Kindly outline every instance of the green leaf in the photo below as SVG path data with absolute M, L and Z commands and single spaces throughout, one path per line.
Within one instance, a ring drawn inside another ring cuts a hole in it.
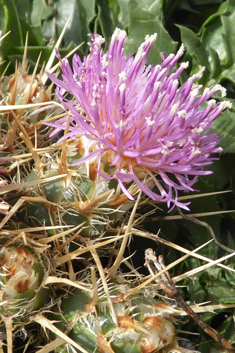
M 233 12 L 230 17 L 224 16 L 222 16 L 222 23 L 225 31 L 224 36 L 225 34 L 225 39 L 224 39 L 227 44 L 227 52 L 231 53 L 232 59 L 234 63 L 235 59 L 235 49 L 233 44 L 235 40 L 235 30 L 234 26 L 235 16 L 235 12 Z M 229 63 L 230 65 L 230 62 Z
M 231 340 L 233 337 L 233 342 L 232 342 L 234 345 L 234 320 L 233 315 L 230 315 L 222 324 L 219 329 L 219 334 L 220 332 L 221 336 L 228 340 Z
M 219 57 L 218 52 L 211 47 L 208 48 L 210 56 L 209 57 L 209 61 L 211 68 L 211 76 L 212 78 L 216 77 L 220 74 L 221 70 L 220 58 Z
M 30 67 L 34 68 L 35 64 L 36 63 L 39 56 L 41 53 L 39 68 L 41 68 L 43 64 L 47 62 L 51 54 L 52 50 L 54 50 L 53 47 L 47 46 L 29 46 L 27 50 L 27 59 L 30 66 Z M 17 62 L 21 62 L 24 51 L 24 46 L 22 47 L 15 47 L 14 50 L 14 54 L 10 55 L 8 55 L 8 58 L 14 65 L 17 59 Z M 60 53 L 63 58 L 65 56 L 75 48 L 75 44 L 74 43 L 70 43 L 70 44 L 67 48 L 63 48 L 59 50 Z M 80 52 L 78 49 L 77 53 L 81 55 L 82 56 L 81 50 Z M 57 60 L 56 58 L 55 61 Z
M 220 142 L 220 146 L 222 147 L 224 152 L 231 153 L 235 153 L 235 112 L 234 112 L 230 110 L 226 110 L 223 114 L 214 121 L 214 125 L 213 126 L 210 130 L 210 132 L 217 132 L 221 140 Z
M 24 46 L 24 43 L 27 33 L 29 34 L 28 45 L 41 46 L 45 46 L 45 40 L 44 40 L 41 27 L 38 20 L 37 22 L 34 16 L 35 25 L 28 22 L 32 13 L 32 7 L 36 4 L 35 0 L 30 8 L 30 0 L 19 1 L 21 0 L 0 0 L 0 17 L 4 19 L 2 22 L 0 19 L 0 29 L 4 34 L 10 30 L 10 34 L 1 42 L 1 56 L 2 60 L 6 60 L 10 56 L 15 54 L 15 50 L 16 46 Z M 1 66 L 1 70 L 3 70 L 5 66 Z M 40 5 L 42 9 L 42 2 Z
M 190 205 L 190 213 L 194 214 L 195 213 L 217 212 L 220 211 L 219 205 L 217 199 L 215 195 L 209 195 L 206 197 L 200 197 L 193 199 Z M 207 227 L 204 226 L 185 219 L 181 221 L 184 225 L 190 232 L 191 237 L 194 244 L 194 248 L 199 246 L 212 239 L 212 237 Z M 208 216 L 198 217 L 199 220 L 208 224 L 212 229 L 217 240 L 220 241 L 220 227 L 222 216 L 218 214 L 214 216 Z M 200 190 L 200 193 L 208 193 L 214 192 L 214 187 L 208 184 L 205 178 L 199 178 L 199 180 L 194 186 L 195 190 Z M 215 259 L 217 258 L 218 247 L 213 242 L 208 245 L 200 250 L 200 253 L 210 258 Z
M 225 273 L 225 277 L 229 284 L 229 285 L 234 286 L 235 286 L 235 273 L 231 271 L 226 271 Z
M 130 23 L 130 19 L 129 10 L 128 2 L 125 0 L 117 0 L 118 3 L 120 7 L 120 12 L 118 16 L 118 18 L 119 22 L 124 29 L 128 27 Z
M 58 0 L 56 3 L 56 11 L 57 15 L 55 19 L 55 30 L 58 37 L 66 23 L 70 15 L 72 14 L 72 17 L 65 33 L 64 40 L 64 46 L 68 46 L 72 40 L 74 42 L 78 45 L 83 42 L 87 43 L 88 37 L 87 35 L 91 32 L 90 27 L 91 22 L 95 16 L 95 0 L 90 0 L 89 2 L 84 0 Z M 53 33 L 51 33 L 50 38 L 54 37 Z M 48 38 L 48 32 L 47 35 Z
M 204 5 L 209 4 L 207 5 L 217 4 L 221 3 L 221 0 L 192 0 L 192 2 L 193 4 L 198 6 L 200 5 Z
M 95 6 L 96 1 L 92 0 L 88 1 L 84 0 L 59 0 L 51 5 L 47 5 L 45 0 L 0 0 L 0 29 L 5 33 L 11 29 L 11 33 L 1 42 L 1 54 L 2 60 L 9 58 L 14 61 L 17 59 L 21 60 L 24 49 L 24 43 L 27 33 L 29 33 L 28 49 L 27 56 L 29 63 L 34 65 L 41 50 L 42 52 L 42 60 L 47 61 L 51 52 L 51 47 L 45 47 L 45 39 L 50 43 L 51 39 L 59 36 L 68 18 L 72 13 L 72 18 L 65 34 L 62 46 L 67 48 L 73 42 L 78 45 L 83 42 L 87 43 L 88 38 L 86 34 L 93 32 L 92 23 L 96 15 Z M 85 53 L 87 53 L 88 46 L 86 44 L 83 47 Z M 5 68 L 1 67 L 2 71 Z M 12 67 L 12 71 L 15 69 Z
M 0 0 L 0 28 L 3 32 L 4 34 L 6 22 L 6 18 L 7 12 L 5 11 L 4 10 L 3 4 L 1 2 Z M 2 48 L 2 41 L 0 44 Z
M 54 9 L 52 5 L 46 5 L 44 8 L 42 15 L 41 20 L 47 20 L 54 15 L 55 10 Z
M 125 46 L 126 52 L 127 54 L 132 55 L 136 52 L 139 46 L 143 41 L 147 33 L 149 35 L 156 33 L 159 35 L 156 41 L 153 45 L 148 56 L 148 64 L 156 64 L 161 62 L 160 52 L 164 52 L 167 57 L 171 52 L 175 52 L 177 43 L 172 40 L 169 34 L 164 27 L 160 18 L 153 13 L 147 9 L 142 7 L 142 5 L 138 0 L 134 0 L 129 2 L 130 23 L 128 30 L 128 39 Z
M 160 0 L 143 0 L 138 2 L 142 5 L 143 9 L 145 9 L 152 13 L 156 16 L 162 16 L 162 1 Z
M 116 19 L 115 15 L 109 8 L 106 4 L 105 0 L 97 0 L 98 11 L 98 15 L 97 20 L 101 29 L 103 37 L 105 38 L 105 51 L 107 51 L 110 43 L 111 37 L 114 31 L 118 24 L 117 17 Z
M 17 45 L 23 45 L 24 41 L 24 40 L 21 23 L 18 11 L 14 0 L 0 0 L 4 11 L 5 17 L 5 27 L 0 29 L 5 33 L 9 31 L 12 31 L 11 32 L 8 36 L 4 42 L 3 48 L 4 48 L 7 52 L 12 45 L 14 47 L 15 43 L 19 44 Z
M 150 13 L 154 16 L 158 17 L 161 21 L 163 20 L 162 5 L 162 1 L 160 0 L 143 0 L 142 2 L 138 1 L 136 2 L 142 10 L 146 12 L 146 14 Z M 129 2 L 125 0 L 117 0 L 118 3 L 120 8 L 120 13 L 118 14 L 118 18 L 119 22 L 123 28 L 128 30 L 130 23 L 130 11 L 132 11 L 132 7 L 130 6 L 130 2 Z M 145 35 L 149 34 L 146 30 Z
M 208 55 L 205 49 L 196 35 L 193 31 L 183 26 L 178 26 L 180 30 L 182 39 L 182 41 L 186 47 L 189 53 L 195 61 L 194 61 L 192 70 L 191 74 L 196 72 L 198 71 L 200 67 L 205 67 L 205 71 L 204 71 L 202 79 L 201 79 L 203 83 L 207 81 L 209 77 L 209 68 L 210 68 L 208 59 Z
M 218 10 L 205 21 L 197 35 L 189 29 L 183 26 L 179 26 L 183 43 L 186 45 L 187 50 L 187 54 L 190 58 L 192 67 L 191 74 L 198 70 L 199 66 L 205 66 L 206 68 L 205 72 L 201 81 L 205 86 L 210 87 L 218 83 L 223 83 L 229 80 L 234 86 L 235 82 L 235 49 L 233 45 L 235 38 L 235 31 L 234 27 L 235 15 L 235 6 L 228 1 L 227 1 L 218 8 Z M 184 74 L 183 79 L 185 80 L 188 78 Z M 231 91 L 231 87 L 227 84 L 228 87 Z
M 200 282 L 199 278 L 194 279 L 187 287 L 191 302 L 200 303 L 205 302 L 207 299 L 207 297 L 203 287 Z
M 32 5 L 32 9 L 30 17 L 32 25 L 41 25 L 41 22 L 42 16 L 45 10 L 48 6 L 46 6 L 44 0 L 34 0 Z
M 213 173 L 204 177 L 205 179 L 209 184 L 214 186 L 215 190 L 219 190 L 230 189 L 230 179 L 233 173 L 233 168 L 235 161 L 235 157 L 231 154 L 226 153 L 225 155 L 224 153 L 219 156 L 215 156 L 219 158 L 212 163 L 214 164 L 209 165 L 204 168 L 204 170 L 208 170 L 213 172 Z M 223 199 L 225 196 L 227 197 L 231 195 L 224 194 L 216 197 L 223 203 Z M 222 208 L 225 209 L 227 208 Z
M 234 302 L 235 292 L 235 288 L 228 284 L 228 282 L 224 279 L 219 280 L 211 277 L 209 283 L 205 283 L 205 288 L 208 292 L 210 298 L 216 302 L 218 303 L 229 304 L 233 304 Z
M 222 3 L 216 12 L 215 12 L 210 16 L 209 16 L 203 24 L 200 31 L 204 28 L 209 24 L 214 21 L 217 17 L 223 15 L 227 13 L 230 5 L 230 1 L 226 1 Z

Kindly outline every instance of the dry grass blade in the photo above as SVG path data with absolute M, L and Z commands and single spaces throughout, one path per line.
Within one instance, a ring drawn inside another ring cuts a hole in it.
M 80 352 L 85 353 L 90 353 L 70 338 L 60 330 L 53 325 L 51 321 L 46 318 L 43 315 L 39 314 L 38 314 L 33 317 L 33 321 L 36 322 L 42 326 L 40 327 L 46 328 L 53 332 L 62 339 L 66 342 L 78 349 Z
M 5 37 L 11 33 L 11 31 L 8 31 L 7 33 L 0 37 L 0 41 L 2 41 Z
M 83 42 L 77 46 L 70 52 L 68 52 L 70 53 L 66 55 L 66 59 L 67 58 L 71 57 L 74 53 L 76 53 L 79 48 L 80 50 L 80 47 L 85 43 Z M 48 71 L 51 73 L 55 72 L 60 66 L 60 62 L 59 62 Z M 61 60 L 64 61 L 64 58 Z
M 223 244 L 221 243 L 217 240 L 212 228 L 211 227 L 208 223 L 201 221 L 194 217 L 187 215 L 186 215 L 182 212 L 180 208 L 178 208 L 178 211 L 182 217 L 183 218 L 190 221 L 191 222 L 193 222 L 201 226 L 205 227 L 208 231 L 211 237 L 214 241 L 216 245 L 217 245 L 224 250 L 228 252 L 234 252 L 234 250 L 229 248 Z
M 12 216 L 13 215 L 14 215 L 17 210 L 21 207 L 24 202 L 24 200 L 20 199 L 16 202 L 16 203 L 4 218 L 1 222 L 0 225 L 0 229 L 2 229 L 2 228 Z
M 51 177 L 50 177 L 40 180 L 33 181 L 21 183 L 16 184 L 12 184 L 5 186 L 1 188 L 0 189 L 0 195 L 4 194 L 11 191 L 17 190 L 23 188 L 28 188 L 37 185 L 46 183 L 54 180 L 59 179 L 66 176 L 66 174 L 62 174 L 64 175 L 58 175 Z
M 190 195 L 180 196 L 179 195 L 178 200 L 182 201 L 185 200 L 193 200 L 193 199 L 205 197 L 217 195 L 228 193 L 234 192 L 231 190 L 225 190 L 223 191 L 217 191 L 206 193 L 202 193 Z
M 234 347 L 227 341 L 214 329 L 202 320 L 200 316 L 195 313 L 186 303 L 180 295 L 171 278 L 168 271 L 164 264 L 162 255 L 157 259 L 156 255 L 152 249 L 147 249 L 145 252 L 145 263 L 152 277 L 160 287 L 171 299 L 175 299 L 182 309 L 200 325 L 204 331 L 218 342 L 227 350 L 232 353 L 235 353 Z M 157 273 L 159 275 L 156 277 Z
M 94 249 L 96 249 L 107 245 L 117 241 L 125 237 L 127 235 L 119 235 L 114 237 L 113 237 L 110 239 L 100 242 L 96 244 L 89 245 L 85 247 L 79 249 L 57 258 L 55 261 L 56 262 L 56 266 L 60 266 L 61 264 L 65 263 L 70 260 L 78 258 L 78 256 L 79 256 Z
M 177 279 L 178 281 L 183 279 L 196 274 L 214 265 L 217 265 L 226 260 L 234 256 L 235 256 L 235 252 L 233 253 L 231 253 L 216 260 L 212 260 L 208 263 L 190 271 L 186 272 L 183 274 L 179 276 L 177 276 Z M 224 267 L 228 270 L 232 270 L 227 266 Z
M 180 263 L 190 256 L 194 253 L 195 253 L 209 243 L 211 240 L 210 241 L 191 251 L 187 253 L 187 254 L 176 260 L 167 266 L 166 267 L 165 269 L 156 273 L 154 277 L 150 277 L 144 281 L 144 282 L 132 289 L 126 293 L 125 294 L 125 298 L 142 289 L 152 282 L 154 280 L 158 278 L 165 270 L 170 270 L 168 269 L 173 268 Z
M 2 320 L 4 321 L 6 330 L 7 338 L 7 353 L 13 353 L 13 328 L 12 317 L 7 317 L 2 315 Z
M 217 304 L 205 305 L 205 303 L 200 303 L 198 304 L 190 305 L 190 307 L 194 312 L 199 313 L 204 313 L 213 312 L 216 310 L 224 310 L 232 308 L 235 308 L 235 304 Z M 178 315 L 183 316 L 188 314 L 183 310 L 182 309 L 178 309 L 176 314 L 174 315 Z
M 135 235 L 142 237 L 148 238 L 165 245 L 169 247 L 175 248 L 174 249 L 187 254 L 190 254 L 196 258 L 197 258 L 206 262 L 215 264 L 214 260 L 210 259 L 205 256 L 198 254 L 194 251 L 189 250 L 162 238 L 152 233 L 146 232 L 141 231 L 137 229 L 132 229 L 132 234 Z M 231 268 L 230 267 L 220 263 L 221 261 L 215 263 L 220 267 L 230 271 L 235 272 L 235 270 Z M 176 277 L 178 282 L 182 278 L 179 276 L 180 277 Z M 209 243 L 214 240 L 213 239 L 207 242 Z
M 235 210 L 228 210 L 224 211 L 218 211 L 210 212 L 187 214 L 187 216 L 191 218 L 195 218 L 211 216 L 220 215 L 224 214 L 235 213 Z M 182 215 L 174 215 L 170 216 L 163 216 L 151 217 L 151 221 L 169 220 L 178 220 L 184 218 Z
M 31 103 L 27 104 L 15 105 L 1 105 L 0 107 L 0 111 L 4 112 L 17 110 L 22 109 L 27 109 L 39 107 L 44 106 L 50 106 L 52 107 L 56 105 L 63 109 L 62 105 L 59 103 L 55 101 L 49 101 L 49 102 Z
M 123 255 L 128 241 L 130 232 L 132 227 L 133 222 L 139 202 L 140 202 L 141 192 L 140 192 L 134 206 L 132 210 L 131 215 L 129 219 L 128 224 L 125 231 L 125 235 L 123 239 L 122 243 L 115 261 L 113 265 L 110 269 L 108 275 L 109 278 L 111 278 L 115 277 L 115 275 L 123 259 Z
M 42 227 L 28 228 L 24 228 L 24 232 L 28 234 L 26 235 L 29 237 L 34 237 L 35 235 L 31 233 L 45 232 L 43 233 L 47 234 L 45 233 L 49 230 L 61 229 L 64 228 L 64 226 L 40 226 Z M 22 233 L 22 229 L 8 230 L 5 229 L 1 231 L 1 235 L 4 236 L 11 236 Z M 42 234 L 37 234 L 37 238 L 41 238 L 42 243 L 50 243 L 54 240 L 51 240 L 51 238 L 43 238 L 46 236 Z M 71 229 L 73 229 L 73 225 L 69 226 L 69 224 L 67 227 Z M 55 237 L 59 238 L 60 236 L 60 234 L 56 234 Z M 71 230 L 67 231 L 69 232 L 70 231 L 71 233 Z
M 59 337 L 60 338 L 58 338 L 51 342 L 47 344 L 41 349 L 36 352 L 39 353 L 46 353 L 53 352 L 56 348 L 60 346 L 64 343 L 65 343 L 67 342 L 63 339 Z
M 106 294 L 109 307 L 112 318 L 116 325 L 118 325 L 117 320 L 116 314 L 114 308 L 110 295 L 108 286 L 105 275 L 104 270 L 101 263 L 100 259 L 97 253 L 96 249 L 91 249 L 90 251 L 94 259 L 98 269 L 105 293 Z
M 52 276 L 47 276 L 49 277 L 45 278 L 44 285 L 50 284 L 54 284 L 58 283 L 63 284 L 66 286 L 70 286 L 73 287 L 78 288 L 86 292 L 93 293 L 93 290 L 89 288 L 87 288 L 83 283 L 83 285 L 78 283 L 65 278 L 60 278 Z
M 44 75 L 43 73 L 42 80 L 44 86 L 48 78 L 46 71 L 49 71 L 52 65 L 55 58 L 56 54 L 55 50 L 53 50 L 51 55 L 46 65 Z M 58 49 L 62 41 L 67 28 L 69 23 L 71 19 L 73 14 L 71 14 L 68 19 L 57 41 L 55 47 L 56 48 Z

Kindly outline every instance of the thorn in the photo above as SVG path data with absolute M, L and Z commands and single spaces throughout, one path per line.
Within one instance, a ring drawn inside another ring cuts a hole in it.
M 25 44 L 23 58 L 21 66 L 21 71 L 22 77 L 26 71 L 27 67 L 27 57 L 28 41 L 28 31 L 26 35 Z
M 46 71 L 50 71 L 50 69 L 52 65 L 56 55 L 56 53 L 54 49 L 56 48 L 58 49 L 61 43 L 67 28 L 69 23 L 71 19 L 73 14 L 71 12 L 71 14 L 68 19 L 59 37 L 55 46 L 52 51 L 51 55 L 46 65 L 45 70 L 45 71 L 42 77 L 42 81 L 43 85 L 45 85 L 48 78 Z

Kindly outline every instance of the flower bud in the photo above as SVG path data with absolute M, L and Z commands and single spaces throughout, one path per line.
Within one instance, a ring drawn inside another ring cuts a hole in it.
M 175 310 L 166 305 L 162 305 L 146 298 L 142 293 L 136 293 L 126 297 L 126 299 L 124 294 L 130 290 L 129 286 L 115 282 L 109 284 L 110 295 L 112 299 L 113 310 L 110 310 L 110 305 L 101 285 L 99 289 L 100 296 L 98 300 L 94 301 L 92 295 L 86 293 L 79 289 L 76 289 L 70 292 L 66 298 L 65 295 L 54 309 L 54 313 L 50 318 L 62 332 L 67 331 L 67 335 L 77 344 L 84 348 L 88 352 L 100 351 L 104 352 L 123 353 L 127 352 L 140 353 L 171 352 L 175 351 L 179 352 L 183 352 L 177 343 L 173 317 Z M 68 343 L 63 346 L 58 347 L 56 352 L 64 353 L 69 351 Z M 57 338 L 54 334 L 52 338 Z
M 0 252 L 0 313 L 7 317 L 16 314 L 23 315 L 26 313 L 27 315 L 34 310 L 38 309 L 45 304 L 49 293 L 47 288 L 43 288 L 43 280 L 47 272 L 45 264 L 41 256 L 39 256 L 28 246 L 17 242 L 12 244 L 2 246 Z

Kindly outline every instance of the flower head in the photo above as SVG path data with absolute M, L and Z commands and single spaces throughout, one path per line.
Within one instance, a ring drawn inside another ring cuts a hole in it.
M 167 202 L 168 206 L 172 203 L 181 207 L 188 208 L 177 201 L 178 190 L 193 191 L 192 186 L 197 180 L 199 175 L 206 175 L 212 172 L 203 170 L 204 166 L 211 164 L 213 159 L 210 155 L 223 151 L 215 145 L 220 141 L 216 133 L 212 133 L 206 136 L 205 132 L 212 127 L 213 122 L 224 109 L 230 105 L 226 102 L 217 103 L 210 97 L 217 91 L 221 91 L 224 96 L 224 89 L 218 85 L 210 89 L 206 88 L 202 94 L 198 93 L 202 87 L 194 82 L 201 76 L 201 71 L 188 79 L 185 83 L 180 86 L 178 77 L 189 64 L 185 63 L 180 64 L 178 68 L 172 71 L 184 50 L 183 45 L 176 54 L 170 54 L 166 59 L 162 53 L 162 64 L 155 66 L 146 66 L 146 62 L 149 51 L 157 35 L 147 36 L 134 57 L 125 56 L 123 47 L 126 36 L 126 32 L 117 28 L 112 37 L 108 52 L 103 54 L 101 47 L 105 39 L 98 35 L 91 35 L 90 53 L 82 62 L 79 56 L 74 55 L 72 69 L 67 59 L 61 60 L 62 81 L 49 74 L 50 78 L 57 84 L 57 94 L 69 116 L 70 122 L 69 132 L 62 138 L 85 139 L 88 143 L 82 158 L 76 164 L 97 160 L 97 175 L 109 180 L 116 177 L 123 192 L 132 201 L 133 197 L 126 187 L 127 183 L 134 182 L 147 196 L 156 201 Z M 63 118 L 51 124 L 55 129 L 52 135 L 66 128 L 67 118 Z M 73 100 L 66 99 L 66 91 L 73 95 Z M 109 166 L 107 170 L 107 161 Z

